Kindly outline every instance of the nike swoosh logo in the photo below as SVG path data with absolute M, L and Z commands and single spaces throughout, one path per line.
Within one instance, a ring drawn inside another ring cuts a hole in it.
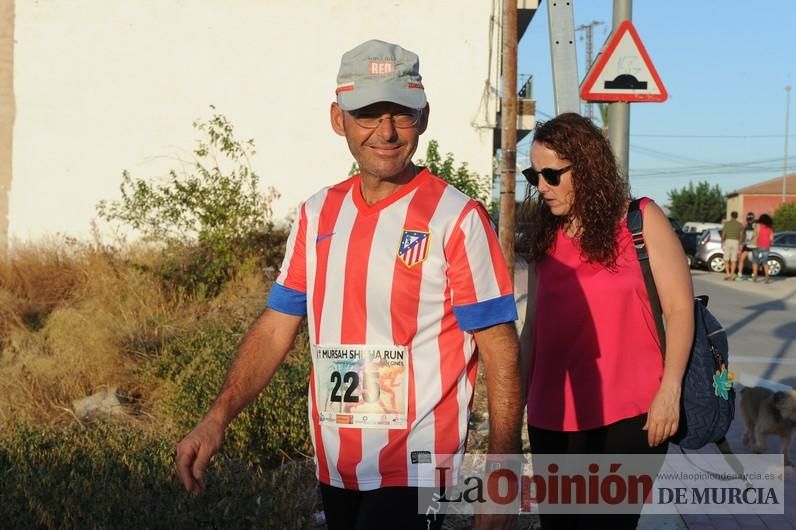
M 316 239 L 316 244 L 320 243 L 322 241 L 331 237 L 336 234 L 333 232 L 331 233 L 325 234 L 317 236 Z

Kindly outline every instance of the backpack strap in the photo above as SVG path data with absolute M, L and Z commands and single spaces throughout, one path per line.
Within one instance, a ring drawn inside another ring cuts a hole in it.
M 666 342 L 665 331 L 660 301 L 649 261 L 649 257 L 643 235 L 643 213 L 640 208 L 640 203 L 641 199 L 633 199 L 629 206 L 627 216 L 627 223 L 641 268 L 658 335 L 661 353 L 665 356 Z
M 695 468 L 701 471 L 714 480 L 725 481 L 742 480 L 744 484 L 744 490 L 754 487 L 744 470 L 743 465 L 737 455 L 734 453 L 725 437 L 723 437 L 715 443 L 727 463 L 735 473 L 735 476 L 724 473 L 720 474 L 704 468 L 695 463 L 688 457 L 688 453 L 678 445 L 677 447 L 685 459 Z

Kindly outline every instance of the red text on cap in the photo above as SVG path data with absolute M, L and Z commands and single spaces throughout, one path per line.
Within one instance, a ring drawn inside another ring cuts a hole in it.
M 369 73 L 371 76 L 388 75 L 393 73 L 395 68 L 395 62 L 393 61 L 385 60 L 381 61 L 371 60 L 369 63 Z

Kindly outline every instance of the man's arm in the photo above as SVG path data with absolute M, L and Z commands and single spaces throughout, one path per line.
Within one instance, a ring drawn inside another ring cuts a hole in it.
M 208 412 L 202 420 L 177 446 L 177 474 L 185 489 L 197 495 L 205 486 L 203 475 L 212 455 L 220 448 L 224 430 L 234 417 L 264 389 L 292 346 L 303 318 L 268 309 L 252 324 L 243 340 L 228 372 L 222 389 Z
M 521 450 L 520 432 L 522 417 L 523 400 L 521 394 L 519 355 L 519 344 L 514 322 L 495 325 L 474 332 L 475 339 L 482 357 L 485 371 L 489 414 L 489 439 L 488 450 L 490 454 L 519 454 Z
M 489 434 L 488 451 L 489 455 L 513 454 L 518 456 L 521 451 L 520 425 L 522 420 L 522 410 L 524 401 L 521 396 L 519 350 L 516 328 L 512 321 L 473 331 L 482 358 L 486 377 L 489 417 Z M 473 521 L 473 528 L 478 530 L 517 529 L 517 513 L 509 513 L 476 514 Z M 512 459 L 502 461 L 493 456 L 487 459 L 512 467 L 519 463 Z M 503 508 L 511 509 L 512 505 Z

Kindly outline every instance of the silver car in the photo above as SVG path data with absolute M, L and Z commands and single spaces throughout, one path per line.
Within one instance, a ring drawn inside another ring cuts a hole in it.
M 770 250 L 768 263 L 770 276 L 776 276 L 790 272 L 796 272 L 796 231 L 782 231 L 774 234 Z M 694 264 L 698 266 L 705 266 L 713 272 L 724 272 L 725 266 L 723 252 L 721 246 L 721 231 L 716 229 L 705 230 L 699 241 L 694 258 Z M 743 268 L 751 268 L 751 256 L 748 256 Z

